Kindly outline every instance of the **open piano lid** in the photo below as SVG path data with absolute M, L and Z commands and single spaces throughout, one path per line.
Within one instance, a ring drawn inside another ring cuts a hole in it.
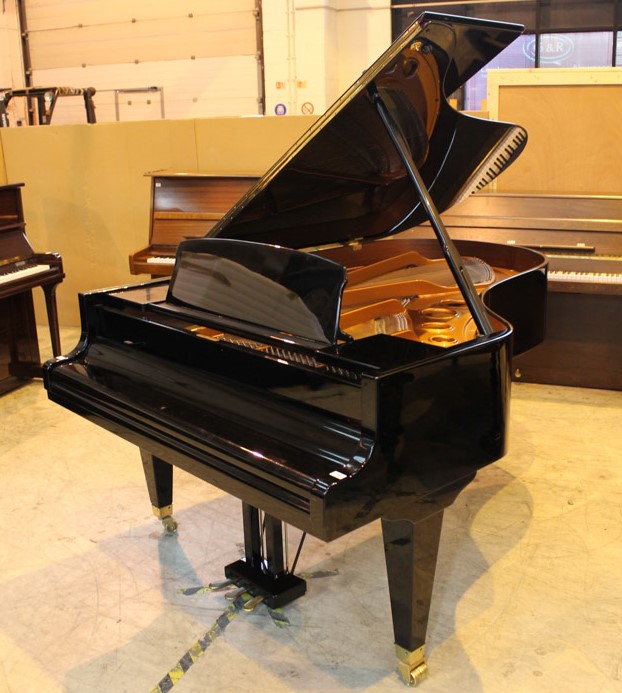
M 410 228 L 427 219 L 426 211 L 379 114 L 370 91 L 377 91 L 398 126 L 439 213 L 493 179 L 523 150 L 527 136 L 520 126 L 475 118 L 455 111 L 445 99 L 522 33 L 520 25 L 424 12 L 352 86 L 209 232 L 208 237 L 230 238 L 304 248 L 388 235 Z
M 344 268 L 324 258 L 310 256 L 295 250 L 389 235 L 411 227 L 428 218 L 434 223 L 438 213 L 494 178 L 521 152 L 527 135 L 519 126 L 466 116 L 452 109 L 445 99 L 523 32 L 519 25 L 425 12 L 242 198 L 203 239 L 181 241 L 166 303 L 159 307 L 199 319 L 209 314 L 221 325 L 247 325 L 249 334 L 288 339 L 312 347 L 335 344 L 341 334 L 338 327 L 341 294 L 347 279 Z M 462 262 L 444 230 L 435 228 L 446 257 L 481 333 L 493 331 Z

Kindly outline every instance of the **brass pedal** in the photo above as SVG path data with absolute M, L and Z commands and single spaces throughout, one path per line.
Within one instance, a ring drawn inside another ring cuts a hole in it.
M 229 579 L 225 579 L 213 582 L 208 584 L 208 589 L 211 591 L 216 591 L 221 590 L 233 584 L 233 581 Z
M 240 597 L 245 593 L 248 592 L 246 588 L 243 587 L 236 590 L 229 592 L 224 595 L 225 599 L 229 601 L 234 601 Z
M 258 606 L 263 602 L 264 598 L 262 595 L 257 595 L 244 604 L 243 609 L 246 612 L 253 612 L 257 606 Z

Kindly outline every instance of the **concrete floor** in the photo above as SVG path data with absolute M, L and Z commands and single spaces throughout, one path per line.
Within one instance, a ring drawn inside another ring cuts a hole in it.
M 203 591 L 208 582 L 222 578 L 222 567 L 239 556 L 242 539 L 240 502 L 182 472 L 176 473 L 175 512 L 180 531 L 168 537 L 151 513 L 138 452 L 129 444 L 49 401 L 39 381 L 0 398 L 0 498 L 4 528 L 0 551 L 0 693 L 105 693 L 167 691 L 194 693 L 240 691 L 282 693 L 370 691 L 386 693 L 406 690 L 396 671 L 380 528 L 377 522 L 328 545 L 308 538 L 297 568 L 308 576 L 308 595 L 274 615 L 261 605 L 253 614 L 237 613 L 221 594 Z M 513 389 L 510 453 L 500 462 L 483 470 L 446 513 L 428 635 L 429 678 L 419 687 L 422 692 L 622 692 L 622 392 L 516 384 Z M 65 352 L 76 343 L 76 333 L 63 332 Z

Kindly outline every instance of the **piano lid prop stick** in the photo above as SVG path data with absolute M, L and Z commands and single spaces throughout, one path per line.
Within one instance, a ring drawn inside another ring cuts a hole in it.
M 482 302 L 465 268 L 459 253 L 448 234 L 432 199 L 412 157 L 408 146 L 399 126 L 392 117 L 387 107 L 378 91 L 373 81 L 368 87 L 370 95 L 374 103 L 382 121 L 404 165 L 409 176 L 415 187 L 440 244 L 445 258 L 469 309 L 480 334 L 485 335 L 491 335 L 494 331 Z

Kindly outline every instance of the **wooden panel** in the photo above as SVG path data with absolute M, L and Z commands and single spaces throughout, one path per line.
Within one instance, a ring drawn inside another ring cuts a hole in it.
M 5 169 L 4 152 L 2 143 L 2 139 L 0 137 L 0 185 L 3 185 L 7 183 L 6 168 Z
M 620 296 L 573 293 L 549 293 L 547 309 L 547 338 L 542 344 L 514 359 L 514 378 L 528 382 L 545 383 L 570 386 L 622 390 L 622 322 L 620 318 Z
M 532 192 L 546 194 L 587 194 L 620 195 L 619 161 L 622 157 L 619 116 L 622 111 L 622 71 L 614 68 L 597 68 L 592 70 L 491 70 L 488 75 L 488 102 L 491 118 L 516 122 L 527 128 L 529 138 L 527 146 L 520 158 L 499 177 L 495 189 L 500 192 Z
M 34 377 L 39 376 L 41 372 L 40 359 L 31 291 L 27 291 L 0 300 L 0 395 L 27 383 Z
M 171 219 L 175 216 L 170 212 L 177 212 L 177 216 L 186 216 L 212 214 L 212 218 L 218 218 L 225 214 L 231 207 L 249 188 L 256 181 L 257 177 L 221 177 L 204 176 L 200 177 L 184 176 L 156 176 L 154 178 L 153 205 L 154 212 L 158 213 L 158 218 L 166 218 Z
M 177 246 L 180 240 L 191 238 L 198 238 L 206 235 L 216 223 L 217 220 L 208 220 L 196 218 L 185 217 L 182 219 L 154 219 L 152 232 L 154 238 L 158 245 L 169 246 Z
M 524 87 L 507 87 L 502 90 L 500 102 L 501 119 L 507 119 L 508 115 L 527 128 L 529 134 L 528 155 L 499 180 L 498 190 L 535 189 L 543 193 L 564 192 L 579 194 L 615 194 L 620 192 L 619 156 L 622 152 L 620 145 L 620 128 L 619 115 L 622 111 L 622 85 L 578 86 L 551 86 L 534 91 Z
M 250 177 L 197 175 L 173 174 L 167 175 L 154 174 L 152 192 L 152 227 L 149 235 L 150 243 L 156 246 L 176 246 L 182 239 L 204 236 L 257 180 L 260 174 Z
M 66 276 L 57 293 L 61 325 L 79 325 L 77 292 L 138 281 L 128 269 L 128 256 L 147 244 L 149 231 L 150 179 L 144 173 L 160 169 L 216 171 L 220 173 L 262 172 L 316 119 L 312 117 L 253 117 L 99 124 L 95 127 L 85 124 L 56 127 L 3 128 L 1 134 L 8 176 L 11 181 L 25 181 L 24 204 L 32 246 L 62 253 Z M 42 306 L 35 294 L 35 307 L 43 319 Z

